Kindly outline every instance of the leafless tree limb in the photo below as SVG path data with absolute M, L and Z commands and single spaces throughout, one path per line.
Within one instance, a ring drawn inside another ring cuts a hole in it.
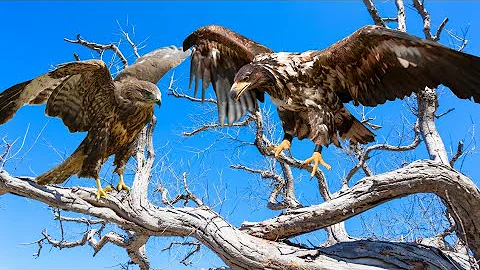
M 419 122 L 417 121 L 414 126 L 414 138 L 412 142 L 408 145 L 402 146 L 395 146 L 387 144 L 378 144 L 370 146 L 360 154 L 360 153 L 356 154 L 359 161 L 349 172 L 343 181 L 343 188 L 347 188 L 350 180 L 357 171 L 364 166 L 365 162 L 369 159 L 369 154 L 373 151 L 377 150 L 396 151 L 396 152 L 401 151 L 406 151 L 411 150 L 415 148 L 419 145 L 421 141 L 420 134 Z M 372 175 L 371 171 L 365 168 L 367 175 Z
M 431 21 L 429 12 L 425 9 L 424 2 L 419 0 L 412 0 L 413 4 L 417 11 L 419 13 L 423 20 L 423 31 L 426 39 L 433 40 L 433 37 L 431 33 Z
M 168 95 L 170 95 L 176 98 L 181 98 L 186 99 L 190 101 L 197 102 L 201 102 L 201 103 L 205 102 L 210 103 L 217 104 L 217 102 L 216 100 L 211 98 L 205 99 L 197 98 L 190 96 L 186 94 L 179 93 L 176 88 L 173 87 L 173 86 L 175 82 L 174 77 L 174 72 L 171 76 L 168 88 L 167 90 L 169 91 Z
M 282 210 L 288 208 L 297 208 L 302 206 L 296 199 L 294 195 L 293 187 L 293 183 L 289 183 L 287 187 L 287 181 L 281 176 L 270 170 L 263 170 L 250 168 L 246 166 L 242 165 L 231 165 L 230 167 L 234 169 L 243 170 L 252 173 L 259 174 L 262 178 L 274 180 L 275 183 L 269 198 L 267 207 L 272 210 Z M 278 195 L 283 195 L 284 200 L 278 202 Z M 289 167 L 285 169 L 288 176 Z M 292 182 L 293 178 L 288 181 Z M 282 166 L 288 166 L 287 164 Z M 290 173 L 291 176 L 291 170 Z
M 447 189 L 452 204 L 457 210 L 458 216 L 462 219 L 470 248 L 477 255 L 479 251 L 478 240 L 480 232 L 476 231 L 480 227 L 478 211 L 470 210 L 478 208 L 480 203 L 480 192 L 470 180 L 447 166 L 431 161 L 418 161 L 392 172 L 365 178 L 350 189 L 334 195 L 332 200 L 313 206 L 288 211 L 278 217 L 248 226 L 243 225 L 241 231 L 230 225 L 220 216 L 205 206 L 194 208 L 187 207 L 175 208 L 163 208 L 152 205 L 147 201 L 140 202 L 141 207 L 137 209 L 130 199 L 121 200 L 111 195 L 108 200 L 97 201 L 94 189 L 41 186 L 30 180 L 23 180 L 9 176 L 6 172 L 0 172 L 0 191 L 30 197 L 61 209 L 87 214 L 116 224 L 126 231 L 141 232 L 140 235 L 157 236 L 192 236 L 214 251 L 231 267 L 256 269 L 265 267 L 265 260 L 272 260 L 271 268 L 283 268 L 290 261 L 313 268 L 336 269 L 340 267 L 337 260 L 332 261 L 323 255 L 319 257 L 316 250 L 305 250 L 279 243 L 259 239 L 282 239 L 290 236 L 308 232 L 337 223 L 391 199 L 418 192 L 432 192 L 443 198 Z M 447 266 L 438 266 L 439 263 L 452 263 L 438 257 L 428 259 L 424 257 L 421 262 L 437 264 L 439 269 L 452 269 Z M 251 249 L 255 256 L 247 256 L 238 250 Z M 405 252 L 413 261 L 418 252 Z M 423 250 L 433 257 L 432 251 Z M 353 270 L 355 263 L 350 261 Z
M 194 246 L 194 249 L 189 252 L 180 262 L 186 266 L 191 265 L 192 261 L 188 261 L 188 259 L 196 253 L 200 251 L 201 245 L 201 243 L 197 241 L 193 241 L 181 242 L 173 241 L 175 242 L 170 242 L 170 244 L 161 251 L 163 251 L 170 250 L 174 245 L 185 246 Z
M 213 129 L 225 127 L 225 126 L 218 124 L 207 124 L 188 132 L 183 132 L 182 135 L 188 137 L 195 135 L 201 132 Z M 245 120 L 238 122 L 233 123 L 230 127 L 238 127 L 247 126 L 252 122 L 253 118 L 249 116 L 247 116 L 247 118 Z
M 115 43 L 105 44 L 101 44 L 85 40 L 78 34 L 75 40 L 64 38 L 65 41 L 70 43 L 79 44 L 95 51 L 101 56 L 107 50 L 111 50 L 119 57 L 123 64 L 124 68 L 128 66 L 128 61 Z
M 386 27 L 386 25 L 379 14 L 378 11 L 375 6 L 373 1 L 371 0 L 363 0 L 363 1 L 375 24 L 381 26 Z
M 397 9 L 397 21 L 398 25 L 397 30 L 401 31 L 406 32 L 406 16 L 405 9 L 404 5 L 403 0 L 395 0 L 395 2 Z
M 463 141 L 459 141 L 458 144 L 456 153 L 453 155 L 449 163 L 451 164 L 449 165 L 453 167 L 455 163 L 458 159 L 463 153 L 463 145 L 464 145 Z
M 440 37 L 441 33 L 449 20 L 446 16 L 442 22 L 436 32 L 434 36 L 433 37 L 433 41 L 439 41 L 440 39 Z
M 130 45 L 131 46 L 136 57 L 136 58 L 140 58 L 140 55 L 139 55 L 137 46 L 135 42 L 133 42 L 129 35 L 130 34 L 122 29 L 124 28 L 121 27 L 119 22 L 117 20 L 117 24 L 124 37 Z

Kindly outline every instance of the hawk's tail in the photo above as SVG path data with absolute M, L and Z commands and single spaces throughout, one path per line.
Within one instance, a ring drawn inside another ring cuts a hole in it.
M 346 109 L 342 108 L 335 116 L 336 125 L 340 135 L 342 139 L 348 138 L 352 142 L 357 142 L 361 144 L 366 144 L 374 141 L 374 134 L 365 126 L 358 120 Z
M 47 172 L 37 177 L 36 178 L 36 182 L 41 185 L 52 184 L 52 183 L 57 184 L 63 183 L 66 180 L 71 176 L 81 171 L 83 163 L 85 157 L 84 153 L 82 149 L 77 149 L 74 153 L 60 164 Z

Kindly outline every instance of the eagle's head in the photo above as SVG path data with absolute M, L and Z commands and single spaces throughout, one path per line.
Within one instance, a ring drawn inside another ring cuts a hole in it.
M 275 85 L 275 79 L 272 73 L 265 68 L 261 65 L 255 64 L 247 64 L 242 67 L 236 74 L 234 79 L 234 83 L 231 88 L 230 94 L 232 99 L 239 100 L 240 96 L 248 90 L 253 90 L 262 92 L 266 90 L 271 86 Z

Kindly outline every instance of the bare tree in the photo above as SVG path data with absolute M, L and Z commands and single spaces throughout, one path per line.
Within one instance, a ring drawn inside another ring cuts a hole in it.
M 347 154 L 355 163 L 345 176 L 339 177 L 343 187 L 335 193 L 331 191 L 321 170 L 315 172 L 314 178 L 318 183 L 318 193 L 324 200 L 321 204 L 303 205 L 294 192 L 295 173 L 311 171 L 311 164 L 305 168 L 301 161 L 289 155 L 281 155 L 274 161 L 273 148 L 276 136 L 276 126 L 268 117 L 268 112 L 256 112 L 233 126 L 239 130 L 248 130 L 254 137 L 252 142 L 224 132 L 225 128 L 215 124 L 203 124 L 183 134 L 187 137 L 214 130 L 224 138 L 240 144 L 255 147 L 260 155 L 266 158 L 265 166 L 253 167 L 243 160 L 231 165 L 232 169 L 246 171 L 269 181 L 271 187 L 267 207 L 273 211 L 284 210 L 280 215 L 258 222 L 245 222 L 236 228 L 189 188 L 187 172 L 175 174 L 182 189 L 172 198 L 164 182 L 156 184 L 153 191 L 161 199 L 157 204 L 150 200 L 152 171 L 159 167 L 163 170 L 174 171 L 165 163 L 156 164 L 152 137 L 155 120 L 146 127 L 140 136 L 135 157 L 136 163 L 134 179 L 130 194 L 112 192 L 108 199 L 97 200 L 93 189 L 80 187 L 38 186 L 32 177 L 13 177 L 6 171 L 0 171 L 0 195 L 8 193 L 33 199 L 55 208 L 54 217 L 58 222 L 79 224 L 88 227 L 82 237 L 75 241 L 67 241 L 63 236 L 63 224 L 60 228 L 62 239 L 55 239 L 45 229 L 40 239 L 32 243 L 38 245 L 38 257 L 44 244 L 59 248 L 72 248 L 89 244 L 95 254 L 109 243 L 125 249 L 132 262 L 142 269 L 150 269 L 145 244 L 152 237 L 193 237 L 195 241 L 173 241 L 165 250 L 178 246 L 191 247 L 181 263 L 189 264 L 193 254 L 199 251 L 201 245 L 211 250 L 222 259 L 227 266 L 236 269 L 459 269 L 477 269 L 480 252 L 480 191 L 469 178 L 453 168 L 455 161 L 464 154 L 464 143 L 460 142 L 450 161 L 442 139 L 436 129 L 437 93 L 427 88 L 418 94 L 413 104 L 407 103 L 417 118 L 410 128 L 411 141 L 394 144 L 382 143 L 362 148 L 358 146 L 343 149 L 343 155 Z M 432 193 L 444 207 L 450 226 L 436 235 L 410 242 L 355 239 L 347 234 L 343 221 L 397 198 L 420 193 Z M 376 175 L 368 161 L 375 151 L 408 151 L 421 145 L 422 139 L 431 159 L 408 162 Z M 373 1 L 363 0 L 376 25 L 386 26 L 396 22 L 400 31 L 406 31 L 406 11 L 402 0 L 395 1 L 398 12 L 396 18 L 382 18 Z M 444 20 L 435 33 L 431 32 L 430 16 L 422 1 L 413 0 L 413 6 L 423 19 L 425 38 L 438 41 L 448 19 Z M 104 50 L 113 50 L 125 67 L 129 63 L 115 44 L 104 45 L 87 41 L 78 36 L 76 40 L 66 40 L 96 50 L 102 57 Z M 323 229 L 327 232 L 327 240 L 320 245 L 308 245 L 291 239 Z M 172 96 L 194 102 L 201 101 L 183 93 L 174 86 L 173 76 L 168 90 Z M 458 236 L 459 246 L 453 248 L 445 243 L 445 237 L 453 232 Z M 59 210 L 64 210 L 84 214 L 92 218 L 65 217 Z M 366 113 L 362 111 L 362 121 L 374 128 L 380 128 Z M 127 33 L 122 30 L 124 37 L 138 55 L 137 47 Z M 12 145 L 5 144 L 4 154 L 0 155 L 1 163 L 8 155 Z M 352 185 L 351 181 L 360 171 L 365 176 Z M 465 46 L 465 38 L 459 48 Z M 216 103 L 212 98 L 208 103 Z

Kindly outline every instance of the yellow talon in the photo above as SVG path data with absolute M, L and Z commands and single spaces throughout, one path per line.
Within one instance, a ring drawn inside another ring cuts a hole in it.
M 96 179 L 97 189 L 97 200 L 98 200 L 102 197 L 106 199 L 107 199 L 107 195 L 106 193 L 112 190 L 112 187 L 110 186 L 105 187 L 105 189 L 103 189 L 101 185 L 100 180 L 99 178 Z
M 303 163 L 305 165 L 310 164 L 313 160 L 314 164 L 313 169 L 311 173 L 311 177 L 313 177 L 318 168 L 318 164 L 320 164 L 324 166 L 327 170 L 331 170 L 331 166 L 324 161 L 322 156 L 321 153 L 317 152 L 314 152 L 310 158 L 306 159 Z
M 275 146 L 273 150 L 275 153 L 275 158 L 277 158 L 283 150 L 287 150 L 290 149 L 291 144 L 290 141 L 289 141 L 285 139 L 285 140 L 282 141 L 281 144 L 276 147 Z
M 116 188 L 118 191 L 125 190 L 128 192 L 131 189 L 126 185 L 125 185 L 123 177 L 123 175 L 119 175 L 120 179 L 116 187 Z

